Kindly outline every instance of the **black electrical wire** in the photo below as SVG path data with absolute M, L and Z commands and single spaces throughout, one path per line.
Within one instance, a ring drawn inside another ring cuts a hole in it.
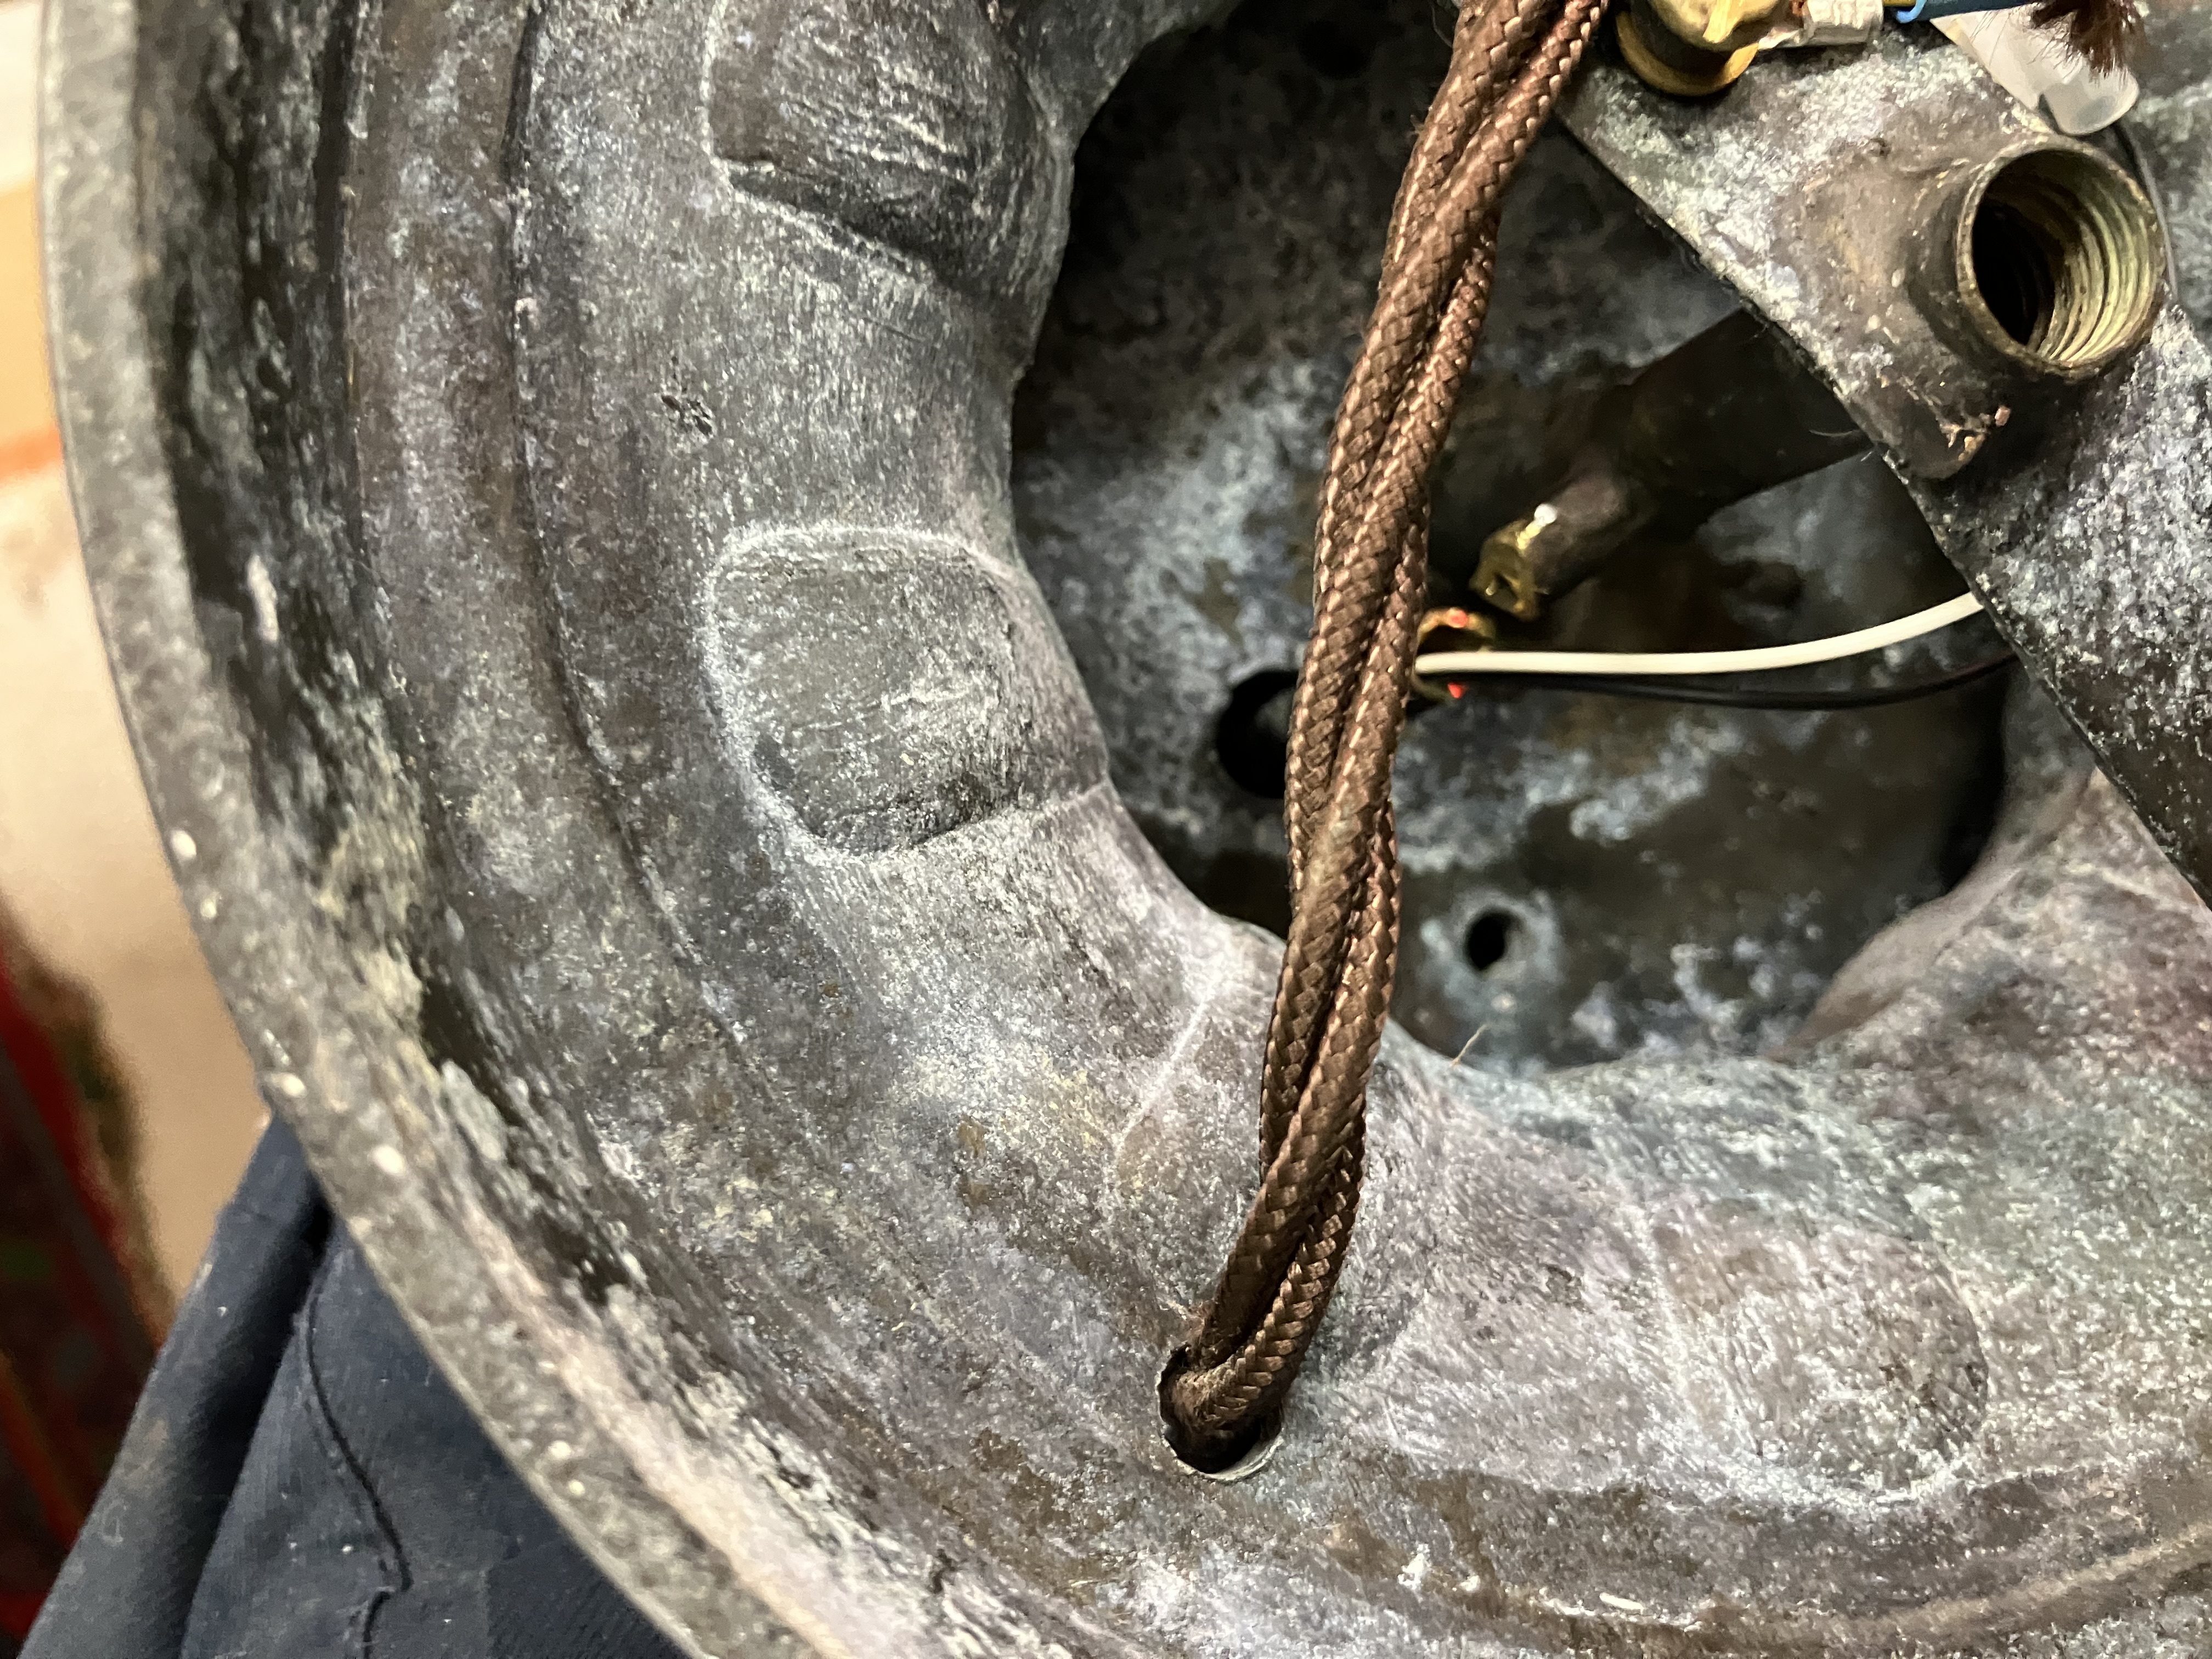
M 1748 709 L 1785 711 L 1852 710 L 1893 705 L 1949 692 L 1988 678 L 2012 665 L 2016 658 L 2008 650 L 1948 672 L 1885 686 L 1795 690 L 1765 687 L 1740 681 L 1713 684 L 1696 677 L 1516 674 L 1502 672 L 1442 678 L 1457 697 L 1469 689 L 1515 690 L 1545 689 L 1633 699 Z

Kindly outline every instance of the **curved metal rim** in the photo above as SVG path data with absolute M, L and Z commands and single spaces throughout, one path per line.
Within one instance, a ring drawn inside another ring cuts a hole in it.
M 301 922 L 314 908 L 299 873 L 259 821 L 250 796 L 245 738 L 200 647 L 175 503 L 151 413 L 155 404 L 135 259 L 117 253 L 137 245 L 137 181 L 112 159 L 132 155 L 137 21 L 134 0 L 57 0 L 46 9 L 40 79 L 40 209 L 51 348 L 67 473 L 111 667 L 175 878 L 269 1103 L 297 1133 L 317 1177 L 349 1218 L 379 1210 L 389 1222 L 373 1231 L 350 1224 L 362 1249 L 413 1329 L 520 1474 L 595 1562 L 687 1650 L 708 1659 L 757 1638 L 763 1619 L 737 1603 L 778 1588 L 771 1574 L 756 1583 L 675 1518 L 515 1328 L 544 1316 L 501 1294 L 503 1267 L 455 1236 L 453 1199 L 441 1205 L 435 1176 L 395 1161 L 394 1109 L 434 1115 L 437 1094 L 414 1085 L 372 1046 L 385 1017 Z M 812 1622 L 805 1602 L 781 1596 L 781 1621 L 801 1630 Z M 408 1235 L 444 1241 L 439 1249 L 398 1249 Z
M 558 1313 L 529 1297 L 480 1234 L 456 1241 L 469 1206 L 459 1186 L 399 1154 L 401 1119 L 443 1115 L 434 1078 L 390 1054 L 391 1020 L 313 936 L 313 897 L 256 811 L 247 784 L 246 743 L 199 642 L 176 512 L 151 414 L 153 375 L 134 264 L 114 255 L 137 244 L 137 179 L 110 160 L 132 155 L 136 18 L 132 0 L 69 0 L 49 9 L 44 104 L 47 143 L 43 185 L 54 342 L 70 470 L 113 665 L 147 779 L 202 937 L 274 1104 L 298 1129 L 318 1174 L 350 1216 L 379 1212 L 383 1224 L 357 1231 L 365 1251 L 432 1353 L 555 1514 L 617 1583 L 702 1655 L 746 1638 L 735 1597 L 770 1597 L 783 1622 L 828 1651 L 845 1647 L 811 1611 L 836 1599 L 848 1610 L 869 1601 L 868 1587 L 807 1572 L 799 1557 L 810 1545 L 796 1525 L 764 1532 L 744 1564 L 735 1564 L 680 1523 L 578 1397 L 598 1380 L 583 1372 L 561 1376 L 520 1335 L 556 1325 Z

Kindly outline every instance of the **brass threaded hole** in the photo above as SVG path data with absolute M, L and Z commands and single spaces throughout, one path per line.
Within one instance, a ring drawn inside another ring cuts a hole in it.
M 1979 302 L 1995 325 L 2026 354 L 2052 368 L 2079 374 L 2100 366 L 2141 339 L 2154 307 L 2162 263 L 2161 232 L 2145 200 L 2099 160 L 2074 151 L 2051 150 L 2021 155 L 1997 170 L 1976 204 L 1970 230 L 1971 301 Z

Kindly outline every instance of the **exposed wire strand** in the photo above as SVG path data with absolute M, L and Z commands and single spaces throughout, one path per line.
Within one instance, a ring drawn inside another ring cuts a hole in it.
M 1980 599 L 1970 592 L 1904 617 L 1844 635 L 1778 646 L 1722 651 L 1644 653 L 1489 650 L 1426 653 L 1415 659 L 1414 674 L 1425 679 L 1454 678 L 1474 675 L 1557 675 L 1603 678 L 1700 675 L 1761 672 L 1836 661 L 1875 652 L 1926 635 L 1980 612 Z

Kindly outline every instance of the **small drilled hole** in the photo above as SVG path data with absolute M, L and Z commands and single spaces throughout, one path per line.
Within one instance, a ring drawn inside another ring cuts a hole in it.
M 1255 673 L 1237 684 L 1218 721 L 1215 734 L 1215 755 L 1230 778 L 1246 792 L 1269 799 L 1280 799 L 1285 793 L 1288 727 L 1297 676 L 1287 670 L 1267 670 Z
M 1189 1439 L 1170 1402 L 1177 1382 L 1191 1364 L 1187 1348 L 1178 1347 L 1170 1358 L 1158 1383 L 1164 1439 L 1178 1461 L 1194 1472 L 1216 1480 L 1233 1483 L 1261 1472 L 1271 1460 L 1281 1431 L 1280 1407 L 1268 1410 L 1231 1441 L 1201 1446 Z
M 2146 202 L 2121 177 L 2093 157 L 2057 149 L 2033 153 L 2008 163 L 1990 179 L 1976 207 L 1969 234 L 1974 296 L 2002 332 L 2028 356 L 2055 369 L 2080 374 L 2100 366 L 2139 340 L 2154 307 L 2162 258 L 2160 228 Z
M 1486 971 L 1502 961 L 1509 952 L 1517 922 L 1509 912 L 1491 909 L 1478 915 L 1470 925 L 1465 939 L 1465 952 L 1469 963 L 1479 971 Z

